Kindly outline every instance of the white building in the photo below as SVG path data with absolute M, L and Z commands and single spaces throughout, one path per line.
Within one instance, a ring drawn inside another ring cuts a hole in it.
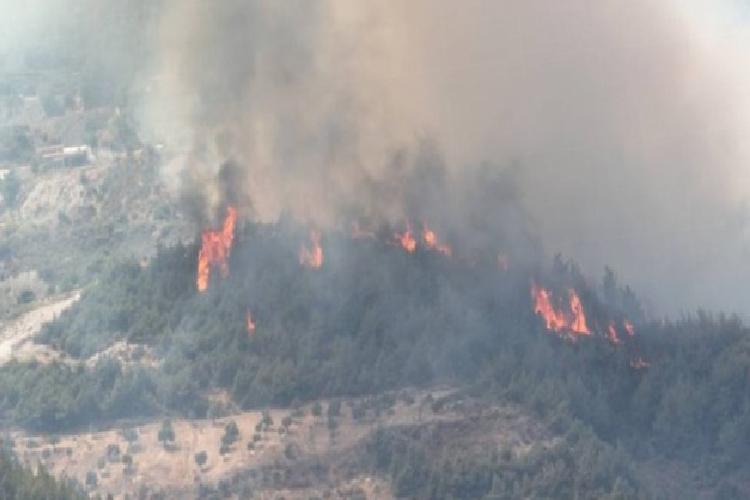
M 71 146 L 55 145 L 40 148 L 36 151 L 43 163 L 49 166 L 71 167 L 87 165 L 96 160 L 89 146 L 85 145 Z

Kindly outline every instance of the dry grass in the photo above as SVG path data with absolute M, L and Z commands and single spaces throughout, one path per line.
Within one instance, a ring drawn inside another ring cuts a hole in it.
M 390 487 L 384 479 L 357 473 L 346 467 L 338 467 L 375 429 L 396 426 L 440 425 L 461 433 L 450 438 L 461 446 L 472 446 L 481 442 L 511 447 L 521 454 L 533 443 L 550 439 L 540 425 L 515 407 L 502 407 L 449 405 L 438 412 L 432 411 L 429 401 L 451 394 L 450 388 L 430 391 L 410 391 L 412 403 L 399 400 L 378 414 L 371 410 L 359 422 L 353 419 L 349 403 L 342 404 L 334 437 L 329 431 L 326 418 L 327 401 L 322 401 L 323 415 L 315 417 L 312 413 L 312 405 L 305 406 L 286 431 L 280 432 L 282 420 L 294 414 L 289 410 L 276 409 L 268 410 L 274 424 L 260 432 L 261 439 L 255 443 L 255 449 L 247 449 L 264 414 L 260 411 L 249 411 L 217 419 L 174 420 L 175 443 L 165 448 L 158 440 L 161 420 L 131 427 L 139 436 L 130 446 L 119 427 L 99 432 L 61 436 L 53 443 L 49 437 L 15 434 L 16 452 L 27 463 L 42 463 L 57 476 L 73 477 L 84 484 L 88 471 L 97 471 L 98 485 L 90 490 L 92 494 L 113 494 L 116 499 L 138 492 L 141 487 L 168 493 L 170 498 L 192 498 L 199 484 L 215 484 L 252 471 L 282 467 L 291 469 L 315 462 L 333 465 L 322 484 L 305 484 L 292 488 L 287 484 L 274 488 L 267 485 L 255 490 L 258 498 L 305 499 L 326 494 L 328 498 L 352 498 L 354 492 L 371 499 L 392 498 Z M 221 439 L 230 420 L 237 424 L 240 436 L 228 453 L 220 454 Z M 116 444 L 122 452 L 117 460 L 108 459 L 107 448 Z M 200 468 L 193 457 L 202 450 L 206 452 L 207 462 Z M 122 462 L 123 453 L 132 456 L 132 467 Z M 482 415 L 483 425 L 466 425 L 476 419 Z M 284 454 L 288 447 L 294 450 L 293 458 Z M 355 406 L 364 400 L 351 400 Z

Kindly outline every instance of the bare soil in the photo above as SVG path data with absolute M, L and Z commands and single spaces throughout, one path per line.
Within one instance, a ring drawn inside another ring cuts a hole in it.
M 369 411 L 356 421 L 350 408 L 363 402 L 365 398 L 351 400 L 342 404 L 335 432 L 329 432 L 327 413 L 328 401 L 320 401 L 323 411 L 321 416 L 313 415 L 313 404 L 296 409 L 269 409 L 273 425 L 256 430 L 263 417 L 263 411 L 250 411 L 215 419 L 180 419 L 172 421 L 176 441 L 165 445 L 157 440 L 162 421 L 155 421 L 128 427 L 138 438 L 128 443 L 122 425 L 104 431 L 51 437 L 16 432 L 13 436 L 17 455 L 28 464 L 43 464 L 56 476 L 74 478 L 84 485 L 87 473 L 96 472 L 97 484 L 88 488 L 91 494 L 112 495 L 119 498 L 145 491 L 162 493 L 168 498 L 196 498 L 200 484 L 217 486 L 221 481 L 238 483 L 238 478 L 259 478 L 253 482 L 253 498 L 307 499 L 312 497 L 385 499 L 393 497 L 388 481 L 342 464 L 376 429 L 397 426 L 439 425 L 461 430 L 461 436 L 454 436 L 462 447 L 491 442 L 523 454 L 533 443 L 554 441 L 541 425 L 515 407 L 468 408 L 454 404 L 434 412 L 431 402 L 452 393 L 451 389 L 438 389 L 431 391 L 411 391 L 408 397 L 380 411 Z M 289 481 L 271 485 L 260 479 L 279 469 L 294 477 L 294 468 L 309 468 L 311 464 L 328 469 L 317 484 L 301 473 L 296 476 L 308 478 L 295 484 Z M 225 427 L 232 420 L 239 428 L 239 438 L 223 455 L 220 450 Z M 205 451 L 208 460 L 201 466 L 196 463 L 195 455 Z M 479 415 L 491 424 L 472 425 Z M 286 429 L 282 425 L 284 417 L 291 417 L 292 423 Z

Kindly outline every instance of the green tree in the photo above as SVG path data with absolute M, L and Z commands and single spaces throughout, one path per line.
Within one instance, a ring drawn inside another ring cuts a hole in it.
M 168 443 L 172 444 L 175 440 L 175 433 L 171 421 L 167 419 L 168 420 L 164 420 L 161 428 L 158 433 L 158 439 L 162 444 L 165 449 L 166 449 Z
M 225 427 L 225 431 L 221 441 L 222 445 L 228 447 L 238 440 L 240 435 L 238 427 L 235 421 L 231 420 Z
M 207 461 L 207 452 L 204 450 L 195 454 L 194 457 L 195 462 L 198 466 L 199 467 L 203 467 Z
M 313 406 L 312 409 L 312 413 L 315 417 L 319 417 L 321 416 L 323 411 L 321 403 L 318 401 L 316 401 Z
M 0 192 L 6 206 L 13 208 L 15 206 L 18 200 L 18 196 L 20 192 L 21 183 L 17 175 L 14 170 L 11 170 L 0 183 Z

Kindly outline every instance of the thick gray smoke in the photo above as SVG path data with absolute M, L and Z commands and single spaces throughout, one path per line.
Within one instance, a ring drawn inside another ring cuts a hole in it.
M 452 180 L 485 160 L 503 166 L 518 162 L 525 201 L 549 252 L 561 250 L 595 274 L 608 263 L 653 299 L 659 310 L 673 312 L 698 306 L 748 311 L 741 292 L 749 277 L 744 202 L 747 191 L 747 75 L 742 72 L 740 45 L 714 37 L 681 5 L 640 0 L 629 2 L 466 1 L 352 2 L 331 0 L 291 2 L 179 0 L 166 7 L 162 21 L 159 68 L 163 90 L 147 109 L 171 120 L 170 130 L 180 130 L 186 157 L 176 165 L 182 189 L 198 189 L 208 210 L 222 203 L 214 180 L 217 169 L 229 159 L 247 172 L 243 198 L 256 217 L 268 220 L 284 212 L 318 225 L 331 223 L 353 206 L 394 220 L 405 211 L 396 163 L 408 170 L 411 152 L 427 137 L 444 153 Z
M 562 250 L 595 278 L 607 264 L 653 301 L 655 314 L 701 307 L 750 313 L 743 291 L 750 278 L 747 215 L 750 115 L 746 56 L 750 44 L 738 25 L 715 22 L 706 14 L 717 12 L 719 3 L 700 0 L 650 2 L 508 0 L 413 0 L 406 2 L 353 2 L 346 0 L 293 0 L 282 2 L 255 0 L 162 0 L 154 25 L 152 59 L 144 62 L 151 77 L 138 83 L 152 90 L 141 109 L 143 134 L 181 153 L 165 170 L 165 177 L 205 220 L 216 217 L 228 195 L 248 216 L 269 222 L 286 212 L 304 223 L 326 227 L 355 215 L 395 222 L 417 212 L 423 199 L 437 206 L 428 189 L 435 175 L 455 187 L 455 198 L 441 205 L 438 218 L 456 232 L 465 213 L 468 238 L 481 230 L 482 221 L 504 220 L 503 205 L 467 196 L 478 169 L 515 167 L 515 178 L 534 226 L 549 254 Z M 439 159 L 426 163 L 424 149 Z M 431 173 L 427 163 L 445 170 Z M 473 217 L 484 206 L 484 218 Z
M 244 182 L 240 187 L 247 210 L 260 220 L 274 220 L 284 211 L 304 221 L 321 225 L 334 223 L 345 208 L 357 205 L 374 212 L 400 211 L 393 203 L 399 193 L 390 193 L 381 186 L 395 184 L 392 169 L 385 169 L 416 143 L 411 136 L 418 133 L 396 107 L 395 95 L 401 92 L 383 71 L 391 63 L 383 43 L 388 39 L 370 24 L 378 21 L 344 2 L 304 1 L 277 2 L 232 0 L 212 3 L 180 0 L 167 5 L 161 27 L 160 56 L 156 62 L 159 90 L 146 107 L 146 123 L 173 144 L 182 147 L 186 156 L 177 159 L 169 177 L 179 182 L 179 192 L 199 193 L 204 213 L 211 217 L 226 201 L 217 174 L 228 160 L 245 171 Z
M 608 263 L 669 312 L 701 305 L 749 312 L 742 292 L 749 276 L 747 230 L 743 204 L 748 191 L 748 80 L 742 62 L 750 45 L 733 44 L 735 39 L 712 37 L 707 24 L 693 24 L 690 10 L 665 2 L 484 2 L 474 1 L 457 10 L 446 3 L 430 3 L 429 16 L 420 6 L 412 15 L 419 25 L 414 31 L 425 80 L 432 95 L 428 102 L 442 143 L 459 166 L 469 159 L 515 157 L 524 165 L 524 194 L 549 251 L 562 250 L 592 272 Z

